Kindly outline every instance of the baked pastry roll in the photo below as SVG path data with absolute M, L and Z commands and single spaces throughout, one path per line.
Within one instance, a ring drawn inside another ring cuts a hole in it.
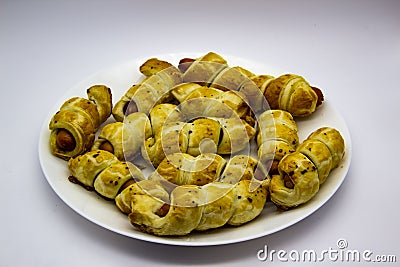
M 95 190 L 98 194 L 107 199 L 114 199 L 120 191 L 131 183 L 145 179 L 142 173 L 133 163 L 120 161 L 112 154 L 103 150 L 97 150 L 95 151 L 91 151 L 73 158 L 68 161 L 68 167 L 71 174 L 70 180 L 79 184 L 90 190 Z
M 158 73 L 166 69 L 173 67 L 174 66 L 170 63 L 166 61 L 161 60 L 157 58 L 151 58 L 147 60 L 139 67 L 139 71 L 144 75 L 147 77 L 149 77 Z
M 92 147 L 95 138 L 95 134 L 103 122 L 110 116 L 112 107 L 112 96 L 110 88 L 103 85 L 95 85 L 87 89 L 88 99 L 78 97 L 74 97 L 65 102 L 60 109 L 52 118 L 49 124 L 50 134 L 50 141 L 49 139 L 51 153 L 56 156 L 66 160 L 86 152 Z
M 279 207 L 283 209 L 287 209 L 298 206 L 310 200 L 318 192 L 320 184 L 317 169 L 313 163 L 304 155 L 299 152 L 294 152 L 285 156 L 280 162 L 278 166 L 279 174 L 272 176 L 269 187 L 271 201 Z
M 171 88 L 171 93 L 178 102 L 181 103 L 185 101 L 185 100 L 190 94 L 198 89 L 204 87 L 201 85 L 196 83 L 190 82 L 186 82 L 179 84 Z
M 343 138 L 338 130 L 330 127 L 321 127 L 309 135 L 305 141 L 297 148 L 297 151 L 307 156 L 314 164 L 317 168 L 319 176 L 320 184 L 323 184 L 332 170 L 338 167 L 344 156 L 345 150 L 345 144 Z
M 160 208 L 166 203 L 170 203 L 170 197 L 169 192 L 164 186 L 159 183 L 155 181 L 149 180 L 142 180 L 136 183 L 133 183 L 126 187 L 121 193 L 116 196 L 115 201 L 116 205 L 120 211 L 126 214 L 130 213 L 132 209 L 132 197 L 138 194 L 143 195 L 147 195 L 152 198 L 153 198 L 151 204 L 156 204 L 156 209 L 160 215 Z M 142 203 L 145 204 L 149 204 L 149 209 L 152 209 L 149 203 Z
M 187 123 L 183 122 L 171 122 L 165 124 L 155 132 L 153 136 L 145 140 L 145 144 L 142 148 L 141 153 L 144 159 L 155 167 L 159 165 L 165 157 L 167 155 L 178 153 L 185 153 L 187 152 L 189 136 L 189 131 Z
M 325 144 L 328 148 L 331 154 L 332 158 L 332 169 L 338 167 L 344 156 L 345 152 L 345 144 L 344 140 L 342 136 L 338 130 L 331 127 L 321 127 L 309 135 L 306 139 L 317 140 Z
M 217 182 L 213 182 L 202 186 L 203 197 L 202 202 L 203 206 L 200 220 L 194 230 L 201 231 L 221 227 L 229 222 L 235 213 L 235 215 L 241 213 L 238 211 L 235 212 L 233 204 L 235 203 L 235 198 L 236 194 L 230 185 Z
M 245 121 L 234 117 L 230 118 L 215 118 L 220 124 L 221 132 L 219 136 L 219 142 L 217 148 L 217 153 L 224 155 L 233 154 L 237 153 L 241 151 L 250 151 L 250 140 L 252 140 L 256 133 L 255 129 Z
M 221 127 L 220 123 L 216 120 L 208 118 L 199 118 L 190 123 L 187 123 L 188 129 L 188 146 L 186 152 L 191 155 L 196 156 L 202 153 L 215 153 L 217 149 L 221 131 Z
M 239 66 L 229 67 L 225 59 L 223 59 L 220 55 L 210 52 L 202 57 L 192 60 L 185 59 L 186 63 L 180 64 L 179 69 L 183 65 L 188 65 L 183 68 L 184 72 L 183 79 L 185 83 L 197 83 L 205 86 L 212 87 L 226 91 L 234 91 L 241 96 L 256 114 L 260 113 L 265 110 L 268 105 L 259 89 L 251 79 L 255 74 Z
M 186 71 L 183 74 L 183 83 L 192 82 L 207 86 L 210 85 L 218 73 L 227 67 L 227 63 L 225 59 L 221 56 L 214 52 L 210 52 L 196 59 L 192 62 L 190 62 L 188 68 L 185 67 Z M 181 68 L 184 63 L 179 65 Z
M 215 181 L 220 177 L 221 173 L 225 166 L 226 162 L 222 157 L 216 154 L 201 154 L 195 157 L 185 153 L 176 153 L 171 155 L 167 155 L 154 172 L 149 176 L 148 180 L 154 180 L 165 181 L 177 185 L 184 185 L 188 184 L 193 185 L 204 185 Z
M 257 75 L 247 69 L 244 68 L 240 66 L 233 66 L 235 67 L 231 67 L 237 70 L 241 73 L 248 77 L 249 78 L 256 76 Z
M 176 105 L 168 103 L 163 103 L 155 106 L 151 109 L 149 116 L 153 133 L 157 132 L 164 124 L 171 122 L 181 122 L 186 121 L 186 117 L 184 113 Z
M 300 205 L 308 201 L 318 192 L 320 185 L 324 183 L 332 170 L 338 166 L 343 158 L 345 151 L 345 147 L 344 140 L 339 131 L 330 127 L 322 127 L 313 132 L 309 136 L 297 149 L 297 151 L 285 156 L 280 162 L 278 166 L 279 174 L 272 177 L 270 186 L 271 200 L 280 207 L 286 209 Z
M 225 90 L 229 90 L 237 92 L 246 102 L 248 106 L 250 106 L 254 113 L 258 114 L 265 110 L 268 104 L 257 86 L 247 75 L 251 75 L 249 73 L 243 72 L 242 68 L 234 67 L 232 68 L 226 68 L 217 74 L 209 87 L 213 87 Z
M 281 109 L 289 112 L 294 116 L 298 116 L 302 117 L 307 116 L 313 113 L 323 100 L 323 96 L 321 90 L 312 86 L 301 76 L 293 74 L 285 74 L 276 78 L 266 75 L 252 77 L 251 80 L 258 86 L 265 97 L 270 108 L 273 109 Z
M 266 90 L 266 89 L 270 83 L 270 82 L 274 80 L 275 78 L 274 76 L 265 74 L 260 74 L 262 75 L 255 75 L 251 77 L 250 78 L 250 79 L 260 90 L 263 96 Z
M 171 89 L 171 93 L 175 96 L 180 103 L 179 107 L 189 120 L 201 117 L 210 117 L 229 118 L 235 116 L 245 120 L 251 125 L 255 124 L 254 116 L 246 102 L 237 92 L 231 91 L 224 91 L 211 87 L 202 86 L 192 83 L 184 83 L 186 84 L 179 85 Z
M 286 155 L 295 151 L 299 143 L 298 130 L 297 126 L 291 114 L 288 112 L 281 110 L 267 110 L 258 117 L 258 131 L 257 135 L 258 155 L 259 160 L 268 170 L 270 175 L 277 174 L 279 161 Z
M 114 200 L 121 190 L 123 188 L 130 184 L 144 179 L 144 175 L 142 173 L 140 169 L 130 162 L 124 162 L 120 161 L 110 165 L 103 170 L 99 173 L 94 181 L 93 187 L 96 192 L 105 198 L 108 199 Z
M 229 159 L 225 167 L 223 172 L 218 180 L 218 181 L 231 184 L 235 184 L 242 180 L 251 180 L 255 179 L 259 180 L 263 180 L 267 179 L 267 172 L 265 168 L 259 163 L 259 161 L 252 157 L 247 155 L 236 155 Z
M 97 149 L 105 150 L 115 155 L 120 161 L 133 161 L 140 153 L 145 140 L 153 135 L 151 125 L 149 118 L 143 113 L 138 112 L 127 115 L 123 122 L 114 122 L 106 125 L 102 128 L 98 137 L 92 146 L 92 150 L 99 150 Z
M 145 72 L 143 73 L 149 74 L 154 73 L 152 75 L 147 77 L 141 82 L 132 86 L 126 92 L 116 104 L 112 111 L 112 113 L 116 121 L 122 121 L 126 115 L 136 112 L 141 112 L 148 114 L 155 104 L 163 102 L 167 102 L 172 99 L 172 95 L 169 94 L 169 89 L 178 84 L 182 83 L 182 73 L 175 67 L 169 64 L 168 67 L 163 69 L 159 68 L 155 68 L 151 71 Z
M 202 231 L 219 227 L 226 225 L 240 225 L 249 222 L 255 218 L 260 214 L 264 207 L 268 193 L 267 188 L 267 181 L 248 180 L 244 180 L 234 185 L 225 183 L 217 182 L 210 183 L 203 186 L 189 185 L 183 185 L 175 187 L 169 195 L 169 202 L 166 203 L 159 198 L 151 195 L 141 189 L 141 185 L 145 181 L 141 181 L 123 190 L 117 198 L 125 198 L 129 199 L 128 203 L 124 202 L 129 206 L 131 211 L 128 216 L 131 223 L 141 231 L 160 236 L 185 235 L 196 230 Z M 123 204 L 125 212 L 128 209 Z
M 301 143 L 297 149 L 297 151 L 301 153 L 309 158 L 317 168 L 320 185 L 324 183 L 330 172 L 332 168 L 332 157 L 329 148 L 323 143 L 315 139 L 308 139 Z
M 227 119 L 221 118 L 199 118 L 191 122 L 175 122 L 167 123 L 155 133 L 154 137 L 151 137 L 145 141 L 145 145 L 142 154 L 148 162 L 157 167 L 166 156 L 175 153 L 187 153 L 193 156 L 199 155 L 203 153 L 233 154 L 249 148 L 249 141 L 255 136 L 255 129 L 245 122 L 239 119 L 231 118 Z
M 92 148 L 92 150 L 102 149 L 110 152 L 117 156 L 119 160 L 133 161 L 140 153 L 145 141 L 153 136 L 153 132 L 157 132 L 164 124 L 170 121 L 184 121 L 184 116 L 176 106 L 172 104 L 165 103 L 156 105 L 150 112 L 149 117 L 145 114 L 140 112 L 133 113 L 126 116 L 123 122 L 116 122 L 105 125 L 102 129 Z

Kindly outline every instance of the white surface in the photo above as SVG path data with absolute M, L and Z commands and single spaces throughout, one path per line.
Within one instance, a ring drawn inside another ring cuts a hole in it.
M 362 251 L 371 250 L 376 255 L 395 254 L 399 263 L 400 252 L 398 241 L 400 219 L 398 209 L 399 198 L 397 192 L 400 185 L 397 169 L 399 144 L 397 138 L 400 129 L 396 106 L 399 97 L 397 76 L 400 68 L 400 3 L 395 1 L 258 1 L 202 1 L 197 3 L 185 1 L 147 1 L 86 1 L 1 1 L 0 6 L 0 71 L 2 99 L 1 109 L 3 150 L 1 161 L 2 178 L 1 195 L 2 208 L 0 266 L 112 266 L 197 265 L 224 266 L 285 264 L 274 258 L 273 262 L 257 260 L 257 252 L 267 246 L 269 250 L 313 250 L 320 252 L 331 247 L 337 249 L 336 241 L 341 238 L 347 239 L 349 249 Z M 212 51 L 263 62 L 277 68 L 303 75 L 313 84 L 324 90 L 325 96 L 341 113 L 349 127 L 353 143 L 352 163 L 345 181 L 330 201 L 309 217 L 291 227 L 268 236 L 239 244 L 207 247 L 186 247 L 159 245 L 126 237 L 102 228 L 82 217 L 67 206 L 52 190 L 41 171 L 37 151 L 39 136 L 43 120 L 53 106 L 67 90 L 92 73 L 127 60 L 177 52 Z M 389 263 L 381 265 L 396 266 Z
M 66 161 L 55 157 L 50 151 L 49 144 L 50 132 L 48 126 L 50 120 L 64 102 L 70 98 L 76 96 L 87 97 L 85 88 L 98 84 L 105 84 L 111 88 L 114 99 L 120 99 L 131 85 L 143 78 L 138 70 L 140 66 L 146 59 L 137 59 L 118 65 L 114 66 L 90 76 L 71 88 L 67 92 L 45 118 L 39 139 L 39 159 L 44 175 L 55 192 L 66 204 L 87 219 L 105 228 L 129 237 L 161 244 L 188 246 L 205 246 L 237 243 L 250 240 L 276 232 L 292 225 L 310 215 L 328 201 L 341 185 L 348 171 L 351 160 L 351 138 L 346 124 L 342 117 L 328 100 L 311 116 L 297 120 L 300 141 L 304 140 L 310 133 L 321 127 L 327 126 L 332 127 L 340 131 L 345 141 L 345 156 L 339 167 L 332 171 L 328 179 L 321 187 L 317 195 L 308 203 L 290 211 L 280 212 L 272 203 L 268 203 L 260 216 L 251 222 L 240 227 L 227 227 L 204 233 L 194 233 L 181 237 L 158 237 L 140 232 L 130 225 L 127 216 L 121 213 L 113 203 L 107 202 L 93 192 L 89 192 L 80 186 L 70 183 L 68 179 L 69 173 Z M 272 75 L 279 75 L 279 71 L 253 62 L 230 56 L 223 57 L 233 66 L 241 66 L 257 73 L 267 71 Z M 188 57 L 194 58 L 200 56 L 195 54 L 168 54 L 157 56 L 172 63 L 177 63 L 181 58 Z M 147 168 L 142 171 L 146 178 L 153 170 Z M 111 117 L 107 123 L 115 121 Z M 255 150 L 252 156 L 257 157 Z M 252 142 L 255 146 L 255 138 Z

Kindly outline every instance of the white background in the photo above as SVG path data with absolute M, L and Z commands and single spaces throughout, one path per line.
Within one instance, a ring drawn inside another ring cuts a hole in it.
M 28 1 L 4 1 L 0 2 L 0 38 L 1 142 L 2 150 L 0 163 L 1 177 L 0 266 L 152 266 L 157 265 L 264 266 L 271 265 L 271 261 L 262 262 L 257 259 L 257 252 L 266 245 L 269 249 L 290 251 L 310 249 L 318 251 L 336 247 L 336 241 L 340 238 L 346 239 L 350 249 L 373 251 L 373 255 L 386 254 L 396 255 L 399 263 L 400 251 L 398 243 L 400 218 L 398 209 L 400 180 L 398 103 L 400 95 L 400 1 L 207 1 Z M 289 72 L 300 74 L 324 90 L 325 96 L 335 105 L 347 122 L 352 138 L 353 151 L 350 169 L 344 183 L 330 201 L 312 215 L 291 227 L 268 236 L 237 244 L 208 247 L 185 247 L 161 245 L 129 238 L 102 228 L 80 216 L 67 206 L 52 190 L 41 171 L 38 156 L 38 144 L 40 129 L 48 112 L 68 89 L 95 72 L 131 59 L 150 57 L 157 54 L 213 51 L 264 63 Z M 276 258 L 273 263 L 282 264 Z

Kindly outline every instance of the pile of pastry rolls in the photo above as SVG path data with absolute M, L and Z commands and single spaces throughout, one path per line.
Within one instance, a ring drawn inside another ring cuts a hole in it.
M 186 58 L 181 60 L 177 67 L 168 62 L 153 58 L 139 66 L 144 79 L 129 88 L 114 106 L 111 101 L 111 90 L 100 84 L 88 90 L 89 99 L 67 100 L 50 122 L 51 137 L 50 148 L 53 154 L 68 161 L 71 181 L 97 193 L 104 198 L 113 201 L 123 214 L 127 214 L 131 224 L 141 231 L 157 235 L 184 235 L 194 231 L 202 231 L 227 225 L 241 225 L 259 217 L 267 201 L 272 201 L 279 209 L 286 210 L 301 205 L 313 198 L 332 170 L 338 166 L 344 155 L 345 145 L 340 132 L 327 126 L 316 130 L 302 143 L 299 139 L 295 118 L 311 116 L 323 102 L 322 90 L 312 86 L 300 75 L 285 74 L 276 78 L 270 75 L 256 75 L 240 66 L 230 67 L 221 55 L 211 52 L 196 59 Z M 152 172 L 146 177 L 143 172 L 143 167 Z M 79 114 L 71 117 L 65 110 Z M 89 94 L 95 89 L 102 93 Z M 255 144 L 256 154 L 252 149 L 251 143 Z M 113 119 L 101 126 L 112 115 Z

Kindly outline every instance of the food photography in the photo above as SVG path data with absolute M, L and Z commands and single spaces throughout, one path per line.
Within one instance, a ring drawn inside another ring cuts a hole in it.
M 2 111 L 4 139 L 2 200 L 5 211 L 1 225 L 1 235 L 4 246 L 0 253 L 0 266 L 239 266 L 293 265 L 397 266 L 400 255 L 397 240 L 400 216 L 397 210 L 399 180 L 396 175 L 399 124 L 397 117 L 397 73 L 400 67 L 400 1 L 370 1 L 222 1 L 20 1 L 0 2 L 0 27 L 4 37 L 1 43 L 1 74 L 4 92 Z

